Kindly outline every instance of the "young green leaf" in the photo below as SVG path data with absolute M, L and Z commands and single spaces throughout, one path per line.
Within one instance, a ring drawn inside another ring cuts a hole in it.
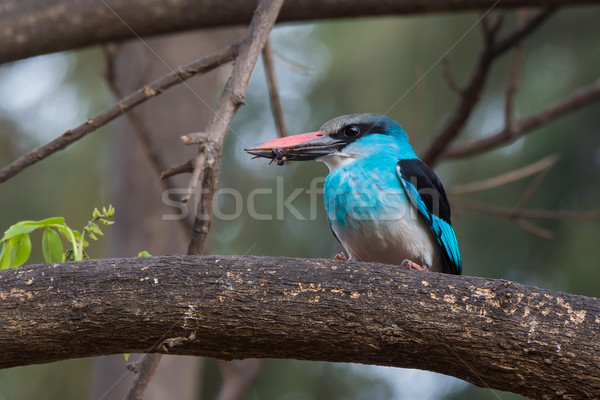
M 145 251 L 142 251 L 138 253 L 138 257 L 151 257 L 151 254 L 147 251 L 143 250 Z
M 17 235 L 22 234 L 27 234 L 37 229 L 53 225 L 64 224 L 64 217 L 54 217 L 43 220 L 37 221 L 21 221 L 13 225 L 6 230 L 1 240 L 4 241 L 9 239 Z
M 11 260 L 10 265 L 11 268 L 15 268 L 25 263 L 29 257 L 31 250 L 31 242 L 29 234 L 21 234 L 12 237 L 9 242 L 11 243 L 11 252 L 10 256 Z
M 43 234 L 42 239 L 42 248 L 44 259 L 47 263 L 56 262 L 61 262 L 63 259 L 63 246 L 62 241 L 59 234 L 55 230 L 50 228 L 46 228 Z
M 123 355 L 125 359 L 125 361 L 128 361 L 128 359 L 130 355 L 130 353 L 124 353 Z

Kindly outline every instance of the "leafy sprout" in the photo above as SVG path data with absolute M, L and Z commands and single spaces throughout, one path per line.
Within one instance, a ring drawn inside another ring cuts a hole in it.
M 14 268 L 24 264 L 29 258 L 32 249 L 30 233 L 38 229 L 44 229 L 42 236 L 42 251 L 45 262 L 79 261 L 88 258 L 84 250 L 89 244 L 86 240 L 86 235 L 92 240 L 98 240 L 98 236 L 103 236 L 100 225 L 110 225 L 115 222 L 109 219 L 114 215 L 114 208 L 110 204 L 108 208 L 103 207 L 101 211 L 95 208 L 92 214 L 92 218 L 80 232 L 69 227 L 65 222 L 63 217 L 55 217 L 37 221 L 20 221 L 6 230 L 0 242 L 0 269 Z M 63 239 L 67 242 L 69 248 L 65 251 L 63 247 Z

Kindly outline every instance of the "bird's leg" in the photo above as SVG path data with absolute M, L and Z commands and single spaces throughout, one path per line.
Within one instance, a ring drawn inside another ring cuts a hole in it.
M 343 261 L 347 261 L 350 260 L 350 257 L 348 253 L 344 250 L 343 250 L 335 256 L 334 259 Z
M 429 272 L 430 270 L 428 266 L 427 265 L 423 266 L 420 265 L 410 260 L 406 259 L 401 263 L 401 266 L 410 270 L 416 270 L 425 271 Z

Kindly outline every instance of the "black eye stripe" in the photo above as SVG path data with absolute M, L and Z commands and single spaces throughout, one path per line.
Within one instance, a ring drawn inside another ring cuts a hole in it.
M 387 134 L 385 125 L 381 124 L 361 123 L 344 125 L 341 129 L 331 136 L 336 137 L 343 139 L 347 141 L 353 141 L 365 136 L 369 134 Z

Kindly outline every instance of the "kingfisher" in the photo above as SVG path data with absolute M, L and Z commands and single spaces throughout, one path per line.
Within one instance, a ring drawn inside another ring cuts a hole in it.
M 324 196 L 326 213 L 331 230 L 344 249 L 345 254 L 340 254 L 337 258 L 399 265 L 409 269 L 459 274 L 462 270 L 462 261 L 456 236 L 451 223 L 451 213 L 449 203 L 440 180 L 431 168 L 418 158 L 408 140 L 407 134 L 398 122 L 380 114 L 364 113 L 337 117 L 323 124 L 318 131 L 275 139 L 244 149 L 249 153 L 258 157 L 269 158 L 281 166 L 287 161 L 317 160 L 325 163 L 330 168 L 324 184 Z

